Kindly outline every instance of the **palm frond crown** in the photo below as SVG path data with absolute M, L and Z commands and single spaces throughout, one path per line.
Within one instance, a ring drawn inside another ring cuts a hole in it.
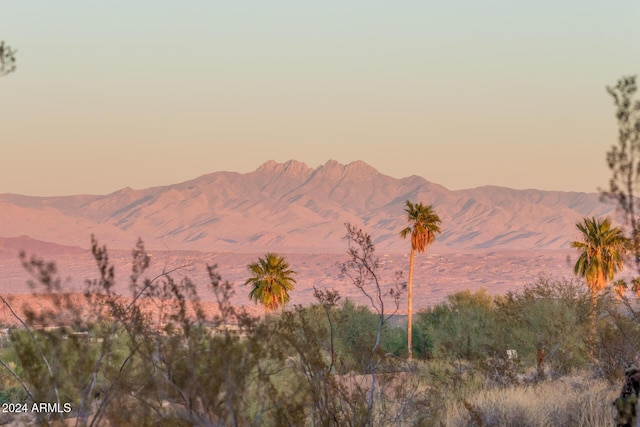
M 271 311 L 285 305 L 290 299 L 289 292 L 294 289 L 294 285 L 297 283 L 295 278 L 296 272 L 291 269 L 289 264 L 285 258 L 274 253 L 267 253 L 264 258 L 259 258 L 257 262 L 248 265 L 247 267 L 252 276 L 245 281 L 245 285 L 251 285 L 252 288 L 249 294 L 249 298 L 254 301 L 263 305 L 267 311 Z
M 610 218 L 599 220 L 593 217 L 586 218 L 581 222 L 576 223 L 576 227 L 580 231 L 582 240 L 571 242 L 571 246 L 579 250 L 579 256 L 574 268 L 574 274 L 584 278 L 592 292 L 596 294 L 604 289 L 609 281 L 613 280 L 615 273 L 623 269 L 624 256 L 629 247 L 629 241 L 620 228 L 612 226 Z
M 426 206 L 421 202 L 414 204 L 407 199 L 405 211 L 407 214 L 407 220 L 410 224 L 400 232 L 400 237 L 405 238 L 410 234 L 412 248 L 418 252 L 424 252 L 427 246 L 434 242 L 436 233 L 441 233 L 440 224 L 441 220 L 433 209 L 432 205 Z

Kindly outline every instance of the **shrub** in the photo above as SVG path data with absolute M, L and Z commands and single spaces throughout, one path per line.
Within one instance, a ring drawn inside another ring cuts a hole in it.
M 496 311 L 503 330 L 509 332 L 498 335 L 502 340 L 501 348 L 515 348 L 521 359 L 530 366 L 534 366 L 539 348 L 544 352 L 545 362 L 555 374 L 561 375 L 569 373 L 574 369 L 584 368 L 589 362 L 589 350 L 586 344 L 589 333 L 590 298 L 588 289 L 582 284 L 574 280 L 556 279 L 541 277 L 536 282 L 524 286 L 521 290 L 508 292 L 503 298 L 496 299 Z
M 433 351 L 443 356 L 469 360 L 478 360 L 495 354 L 496 350 L 495 339 L 503 332 L 498 332 L 496 316 L 494 312 L 493 298 L 482 289 L 473 294 L 468 290 L 449 295 L 444 303 L 439 304 L 433 308 L 419 312 L 416 328 L 429 339 L 422 342 L 432 341 Z

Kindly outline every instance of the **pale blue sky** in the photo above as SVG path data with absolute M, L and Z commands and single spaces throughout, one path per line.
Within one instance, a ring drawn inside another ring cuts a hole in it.
M 344 163 L 361 159 L 394 178 L 417 174 L 452 189 L 490 184 L 521 188 L 594 191 L 608 183 L 605 154 L 616 138 L 613 104 L 605 89 L 623 75 L 640 73 L 640 1 L 469 1 L 452 2 L 326 1 L 183 2 L 141 1 L 0 2 L 0 38 L 18 50 L 18 71 L 0 80 L 0 191 L 38 195 L 111 192 L 126 186 L 137 188 L 175 183 L 217 170 L 251 171 L 270 158 L 281 162 L 294 158 L 315 167 L 332 158 Z

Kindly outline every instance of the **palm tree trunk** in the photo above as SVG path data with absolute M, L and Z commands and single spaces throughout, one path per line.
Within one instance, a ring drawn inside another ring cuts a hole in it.
M 593 283 L 589 283 L 591 309 L 590 313 L 589 347 L 589 353 L 593 360 L 596 360 L 598 339 L 597 325 L 598 313 L 598 297 L 601 291 L 606 287 L 607 279 L 605 272 L 600 271 L 597 278 Z
M 412 359 L 412 286 L 414 263 L 414 249 L 412 245 L 410 255 L 410 262 L 408 284 L 408 328 L 408 360 L 411 361 Z
M 597 305 L 598 293 L 595 289 L 591 289 L 590 296 L 590 302 L 591 308 L 589 316 L 590 316 L 589 321 L 589 348 L 588 352 L 593 361 L 596 357 L 597 335 Z

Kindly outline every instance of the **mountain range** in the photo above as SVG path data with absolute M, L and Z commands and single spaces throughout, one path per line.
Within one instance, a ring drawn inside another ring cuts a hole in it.
M 567 249 L 570 241 L 579 237 L 575 226 L 583 217 L 613 215 L 616 207 L 602 202 L 598 193 L 521 190 L 492 186 L 453 191 L 418 176 L 397 179 L 383 174 L 364 162 L 357 161 L 344 165 L 332 160 L 314 169 L 301 162 L 291 160 L 284 163 L 269 161 L 250 173 L 215 172 L 178 184 L 135 190 L 128 187 L 107 195 L 84 195 L 40 197 L 0 193 L 0 237 L 11 238 L 25 236 L 42 241 L 71 246 L 88 247 L 92 233 L 102 243 L 117 249 L 131 249 L 139 236 L 151 249 L 248 252 L 266 251 L 330 253 L 345 252 L 345 223 L 349 222 L 362 228 L 371 234 L 377 249 L 386 252 L 405 252 L 409 242 L 400 240 L 399 231 L 407 225 L 404 210 L 406 200 L 431 204 L 442 220 L 442 234 L 438 235 L 433 251 Z

